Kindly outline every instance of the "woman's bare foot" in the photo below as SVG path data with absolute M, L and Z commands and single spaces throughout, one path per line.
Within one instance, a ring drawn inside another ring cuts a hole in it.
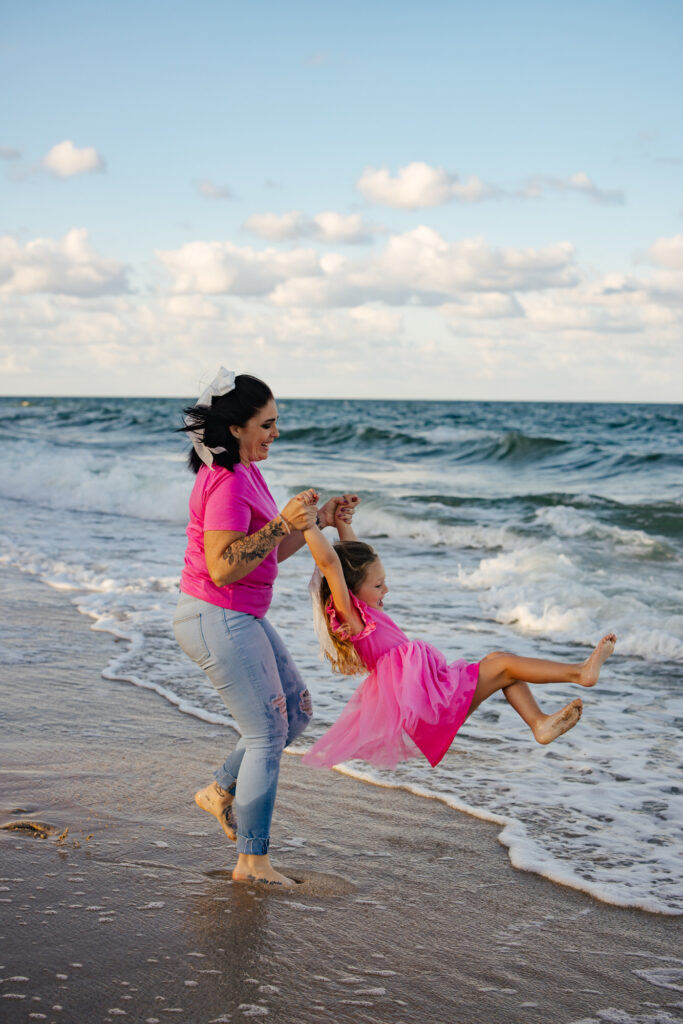
M 581 668 L 579 681 L 581 685 L 588 687 L 594 686 L 598 680 L 602 666 L 607 659 L 614 651 L 617 638 L 614 633 L 609 633 L 602 638 L 592 653 L 586 660 Z
M 548 744 L 575 726 L 581 717 L 583 705 L 581 699 L 577 698 L 556 713 L 546 715 L 537 723 L 533 727 L 534 738 L 541 744 Z
M 227 838 L 235 843 L 237 838 L 235 824 L 229 810 L 235 796 L 223 789 L 215 782 L 196 792 L 194 799 L 197 805 L 203 810 L 211 814 L 217 819 Z
M 287 887 L 294 887 L 296 882 L 276 870 L 272 865 L 268 854 L 258 855 L 240 854 L 235 868 L 232 874 L 233 881 L 246 882 L 256 882 Z

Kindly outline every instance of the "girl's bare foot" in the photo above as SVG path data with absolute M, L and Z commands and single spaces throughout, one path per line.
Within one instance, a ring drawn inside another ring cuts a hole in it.
M 586 660 L 581 668 L 579 681 L 581 685 L 588 687 L 594 686 L 597 683 L 602 665 L 614 651 L 617 638 L 614 633 L 609 633 L 602 638 L 590 656 Z
M 197 805 L 203 810 L 211 814 L 217 819 L 227 838 L 233 842 L 237 839 L 235 823 L 230 812 L 230 807 L 234 799 L 234 795 L 223 789 L 215 782 L 196 792 L 194 799 Z
M 556 713 L 546 715 L 537 723 L 533 727 L 534 738 L 541 744 L 548 744 L 575 726 L 578 722 L 582 713 L 582 699 L 576 699 Z
M 239 854 L 238 862 L 232 874 L 233 880 L 243 882 L 256 882 L 287 887 L 292 887 L 296 885 L 295 881 L 277 871 L 272 865 L 268 854 L 259 856 L 246 854 Z

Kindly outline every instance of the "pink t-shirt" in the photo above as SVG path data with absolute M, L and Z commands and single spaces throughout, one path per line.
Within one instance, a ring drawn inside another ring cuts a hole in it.
M 200 467 L 189 501 L 190 517 L 187 529 L 188 543 L 185 554 L 185 562 L 180 582 L 180 591 L 212 604 L 261 617 L 265 616 L 271 602 L 273 585 L 278 569 L 276 548 L 247 576 L 235 583 L 220 587 L 213 582 L 206 566 L 203 535 L 205 531 L 221 530 L 242 532 L 248 535 L 255 533 L 278 515 L 278 509 L 261 473 L 253 462 L 247 467 L 238 462 L 231 471 L 216 465 L 211 470 L 206 466 Z

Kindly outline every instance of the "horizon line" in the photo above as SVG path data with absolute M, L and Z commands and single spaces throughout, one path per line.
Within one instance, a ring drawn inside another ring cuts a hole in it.
M 276 397 L 276 401 L 361 402 L 386 402 L 455 403 L 470 404 L 474 403 L 505 404 L 630 405 L 683 405 L 683 399 L 606 399 L 508 398 L 504 399 L 484 398 L 434 398 L 422 397 L 408 398 L 404 397 L 348 396 L 323 396 L 281 395 Z M 14 399 L 27 402 L 45 399 L 122 399 L 160 401 L 196 402 L 193 396 L 134 394 L 38 394 L 18 393 L 16 394 L 0 394 L 0 400 L 9 400 Z

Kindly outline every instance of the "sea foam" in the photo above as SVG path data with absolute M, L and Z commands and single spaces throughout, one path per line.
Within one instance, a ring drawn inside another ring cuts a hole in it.
M 402 786 L 498 824 L 512 862 L 613 903 L 669 913 L 682 912 L 680 869 L 682 798 L 674 776 L 681 761 L 683 627 L 680 588 L 683 536 L 680 526 L 680 489 L 671 467 L 681 448 L 680 409 L 417 403 L 288 403 L 282 409 L 285 430 L 263 470 L 280 508 L 300 488 L 313 485 L 325 496 L 355 489 L 364 499 L 356 518 L 359 532 L 377 547 L 389 575 L 387 609 L 407 633 L 433 643 L 450 656 L 477 660 L 493 649 L 574 662 L 583 659 L 600 636 L 614 628 L 620 639 L 595 689 L 581 693 L 585 710 L 578 726 L 549 747 L 539 747 L 502 698 L 493 698 L 461 729 L 451 750 L 435 770 L 417 759 L 381 775 L 358 762 L 344 768 L 369 781 Z M 232 719 L 203 674 L 177 648 L 171 626 L 183 556 L 188 498 L 193 479 L 183 464 L 186 441 L 173 436 L 182 402 L 65 399 L 39 401 L 28 409 L 5 405 L 0 430 L 6 432 L 0 490 L 0 562 L 33 573 L 66 593 L 94 625 L 118 637 L 104 674 L 150 690 L 184 713 L 195 715 L 226 731 Z M 359 680 L 334 676 L 319 662 L 306 588 L 311 566 L 304 552 L 282 565 L 270 618 L 285 638 L 314 695 L 316 715 L 295 750 L 304 750 L 337 716 Z M 0 628 L 0 660 L 35 659 L 41 652 L 21 637 L 6 636 Z M 536 688 L 537 697 L 552 711 L 576 695 L 575 688 Z

